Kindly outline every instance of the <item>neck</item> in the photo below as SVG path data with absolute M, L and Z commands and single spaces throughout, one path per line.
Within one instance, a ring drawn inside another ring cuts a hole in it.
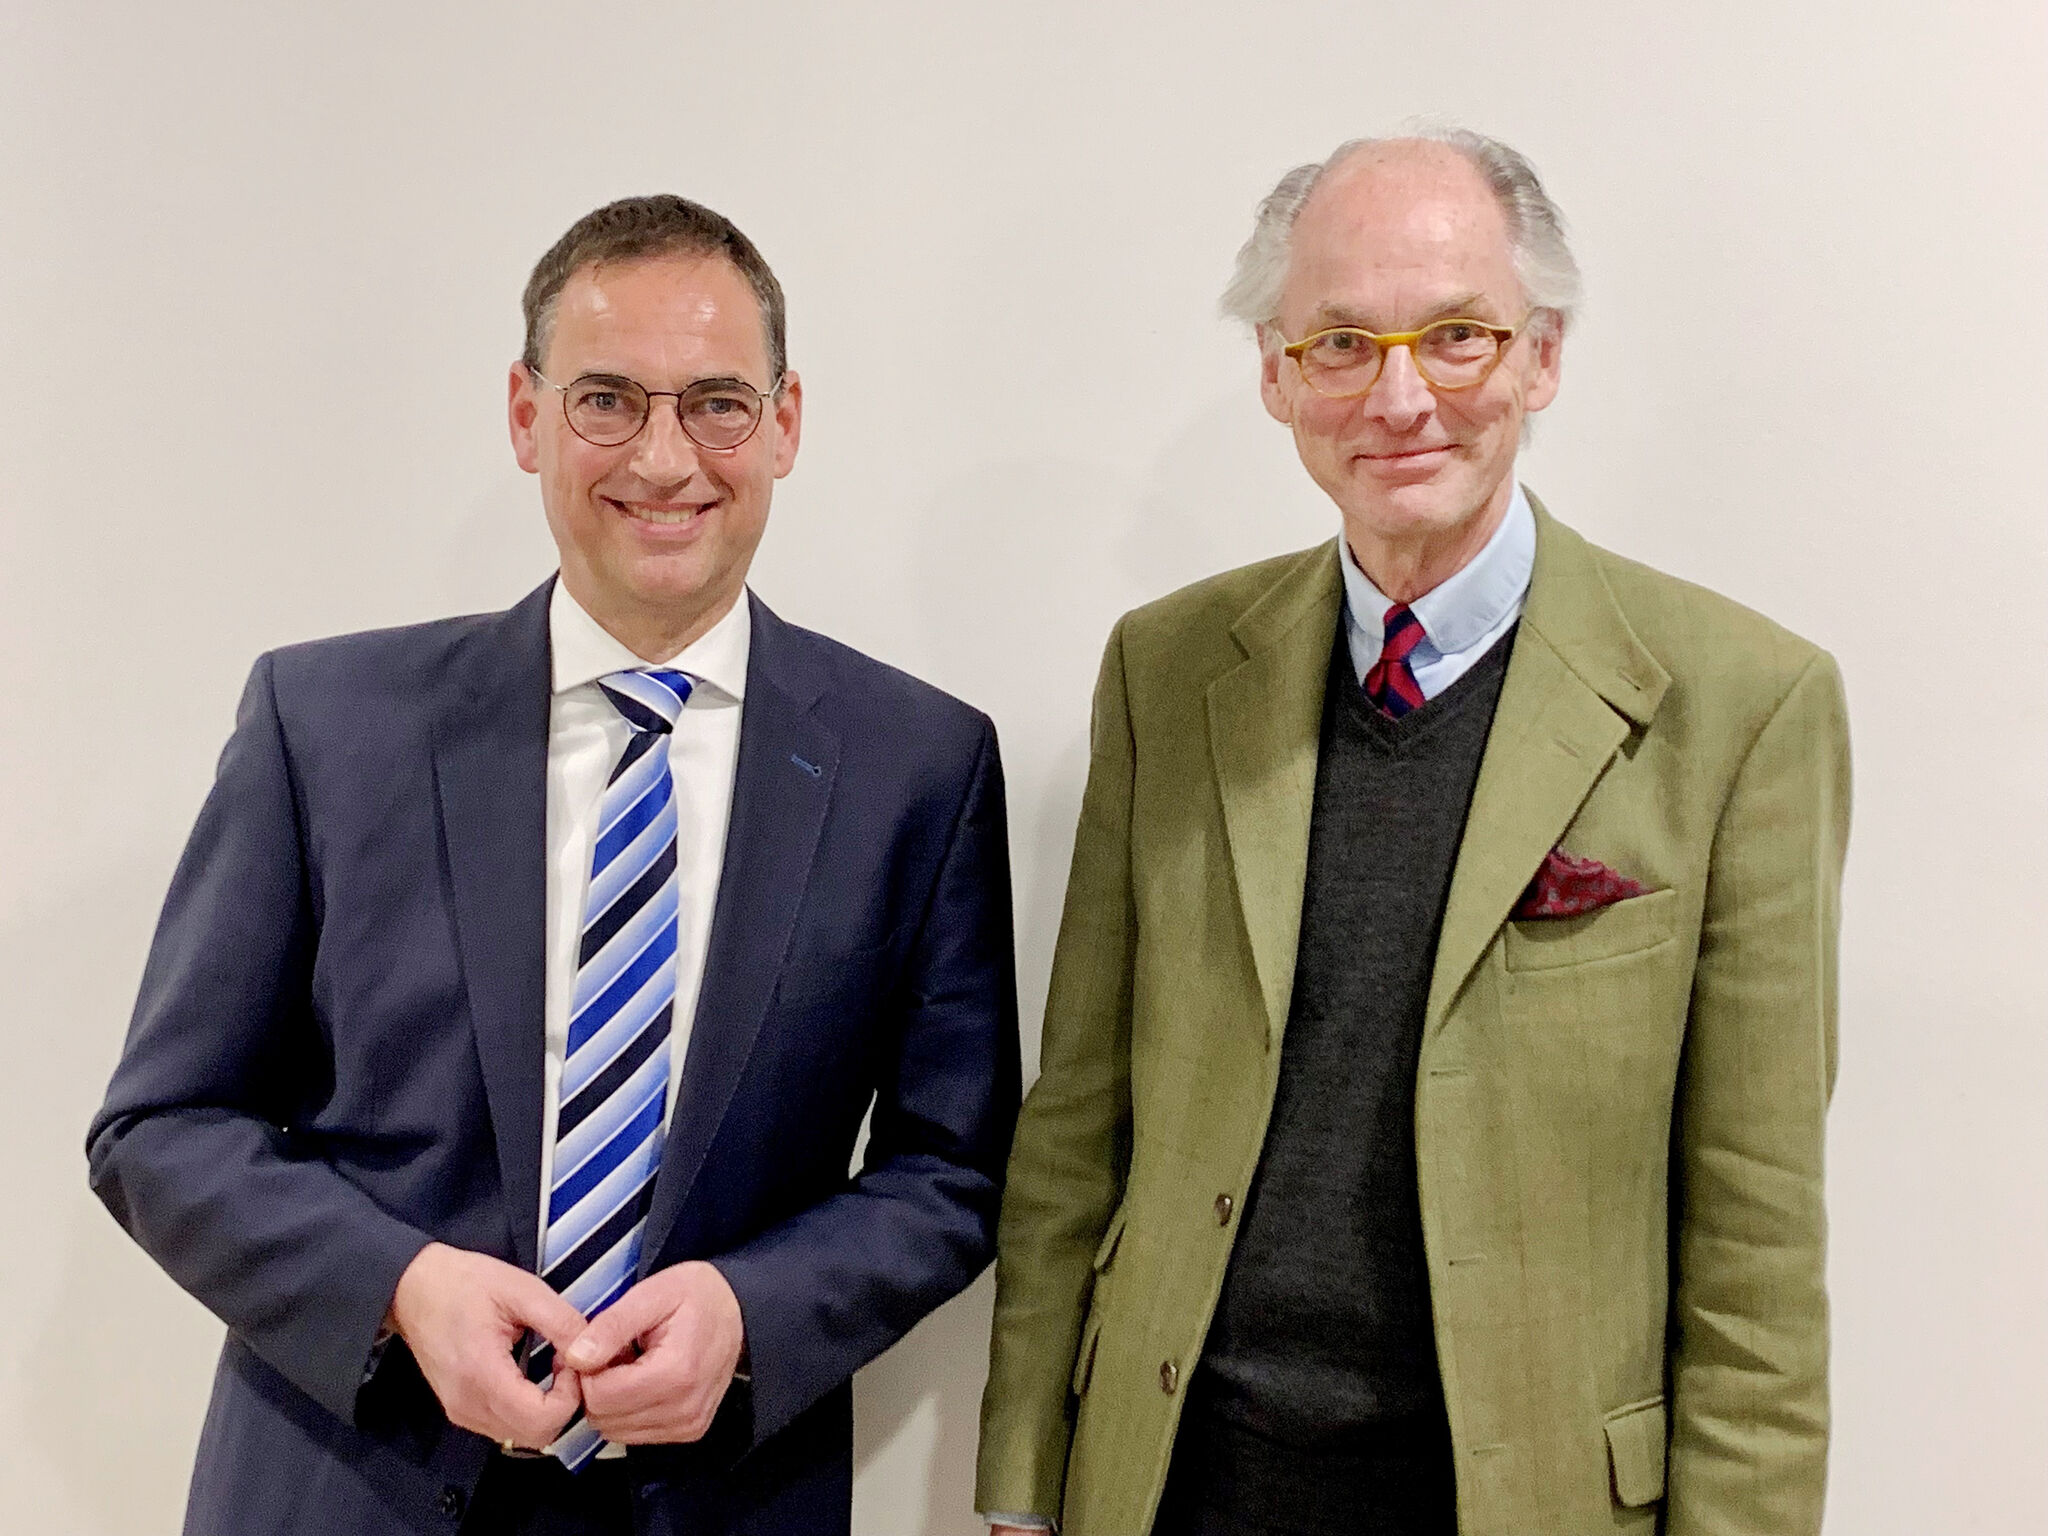
M 1360 569 L 1385 596 L 1398 603 L 1411 604 L 1472 563 L 1500 527 L 1514 495 L 1511 479 L 1474 515 L 1453 527 L 1405 539 L 1388 539 L 1345 518 L 1345 540 Z
M 670 661 L 724 619 L 742 595 L 736 592 L 688 613 L 594 604 L 570 581 L 569 591 L 598 625 L 640 659 L 656 666 Z M 562 580 L 570 580 L 565 570 Z

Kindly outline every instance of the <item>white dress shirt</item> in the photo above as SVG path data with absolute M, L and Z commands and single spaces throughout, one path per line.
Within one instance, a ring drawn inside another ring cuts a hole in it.
M 1437 697 L 1481 658 L 1520 617 L 1533 569 L 1536 541 L 1534 515 L 1522 487 L 1517 483 L 1503 521 L 1476 557 L 1445 581 L 1409 605 L 1426 636 L 1409 655 L 1409 663 L 1425 699 Z M 1347 541 L 1340 538 L 1341 566 L 1345 591 L 1344 618 L 1348 646 L 1361 683 L 1383 649 L 1385 616 L 1393 604 L 1360 569 Z
M 601 627 L 557 580 L 550 606 L 552 685 L 547 753 L 545 1035 L 542 1147 L 538 1235 L 543 1249 L 559 1099 L 592 853 L 603 790 L 631 735 L 631 728 L 596 684 L 607 673 L 651 666 Z M 695 685 L 667 742 L 676 808 L 678 901 L 675 992 L 664 1130 L 674 1107 L 704 969 L 732 804 L 751 631 L 748 597 L 744 595 L 707 633 L 660 666 L 688 674 Z

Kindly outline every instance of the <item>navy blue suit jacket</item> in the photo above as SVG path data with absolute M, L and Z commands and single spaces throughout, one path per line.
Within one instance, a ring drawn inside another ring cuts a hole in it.
M 88 1138 L 93 1187 L 137 1242 L 229 1326 L 187 1506 L 187 1532 L 452 1533 L 492 1448 L 448 1424 L 401 1341 L 364 1374 L 399 1274 L 430 1239 L 534 1267 L 541 1153 L 549 583 L 510 611 L 293 646 L 260 658 L 160 920 L 124 1055 Z M 700 999 L 646 1229 L 642 1272 L 692 1258 L 714 1259 L 740 1299 L 751 1367 L 702 1443 L 632 1450 L 637 1525 L 676 1532 L 845 1532 L 850 1515 L 851 1376 L 987 1263 L 1019 1085 L 1004 797 L 996 740 L 986 716 L 905 675 L 777 618 L 751 597 L 752 641 L 731 821 Z M 872 1104 L 871 1131 L 858 1175 L 847 1173 L 859 1126 Z

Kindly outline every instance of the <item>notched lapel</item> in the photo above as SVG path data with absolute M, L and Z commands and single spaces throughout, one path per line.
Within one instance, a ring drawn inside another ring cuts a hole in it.
M 457 936 L 499 1164 L 512 1250 L 522 1268 L 536 1268 L 544 1045 L 546 770 L 550 685 L 547 610 L 552 581 L 506 614 L 503 630 L 472 636 L 452 684 L 459 691 L 437 725 L 434 744 L 435 779 L 452 888 Z
M 1425 1028 L 1437 1028 L 1462 983 L 1628 734 L 1628 723 L 1571 673 L 1541 635 L 1527 629 L 1518 634 L 1466 823 L 1439 940 Z
M 1278 1040 L 1288 1013 L 1296 961 L 1324 692 L 1341 591 L 1334 541 L 1294 565 L 1232 628 L 1246 659 L 1211 683 L 1206 698 L 1214 770 L 1219 786 L 1239 901 L 1268 1015 L 1268 1041 Z
M 842 744 L 836 733 L 812 712 L 822 688 L 804 649 L 805 639 L 752 598 L 754 624 L 731 814 L 701 989 L 641 1249 L 641 1274 L 651 1270 L 695 1182 L 750 1057 L 787 955 L 836 782 Z
M 1633 729 L 1650 725 L 1670 677 L 1635 636 L 1601 575 L 1593 551 L 1579 536 L 1555 522 L 1532 496 L 1538 528 L 1537 560 L 1524 612 L 1470 807 L 1440 935 L 1425 1023 L 1428 1033 L 1440 1027 L 1459 991 L 1549 851 L 1555 846 Z

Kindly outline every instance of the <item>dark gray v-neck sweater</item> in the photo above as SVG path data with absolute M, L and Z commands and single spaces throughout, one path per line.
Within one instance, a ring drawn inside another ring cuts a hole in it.
M 1188 1408 L 1286 1447 L 1343 1452 L 1369 1440 L 1376 1425 L 1416 1417 L 1441 1425 L 1444 1411 L 1431 1323 L 1414 1150 L 1415 1076 L 1432 967 L 1458 846 L 1513 643 L 1512 629 L 1468 672 L 1422 709 L 1394 722 L 1365 702 L 1340 627 L 1326 689 L 1295 980 L 1270 1127 Z

